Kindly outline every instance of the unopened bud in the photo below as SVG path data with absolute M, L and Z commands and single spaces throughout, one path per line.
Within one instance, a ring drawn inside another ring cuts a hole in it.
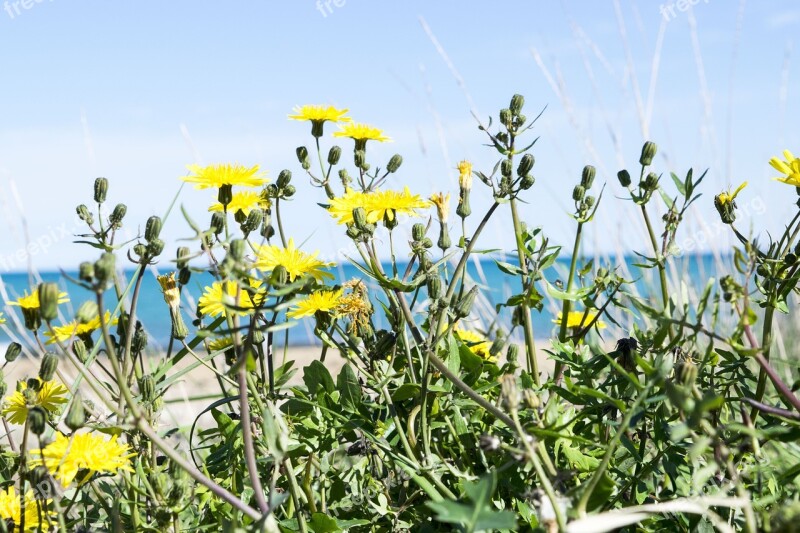
M 390 173 L 395 173 L 400 167 L 402 165 L 403 159 L 399 154 L 394 154 L 390 159 L 387 165 L 386 170 Z
M 650 191 L 654 191 L 658 186 L 659 179 L 657 174 L 651 172 L 643 179 L 643 189 Z
M 301 146 L 296 149 L 296 154 L 299 162 L 302 164 L 304 169 L 306 169 L 310 167 L 310 163 L 308 159 L 308 151 L 305 146 Z M 309 165 L 308 167 L 305 165 Z
M 108 188 L 108 179 L 100 177 L 95 180 L 94 187 L 94 199 L 96 203 L 101 203 L 105 202 L 107 194 Z
M 641 165 L 646 166 L 650 166 L 657 152 L 657 145 L 650 141 L 646 141 L 643 146 L 639 161 Z
M 519 115 L 524 105 L 525 101 L 524 97 L 520 94 L 516 94 L 512 96 L 509 107 L 511 112 L 515 115 Z
M 176 258 L 177 259 L 176 264 L 177 268 L 182 269 L 188 267 L 188 263 L 191 252 L 188 247 L 180 247 L 177 249 Z
M 285 285 L 288 280 L 288 272 L 283 265 L 278 265 L 273 270 L 270 277 L 270 281 L 272 286 L 276 286 Z
M 88 360 L 89 354 L 85 344 L 82 339 L 77 338 L 73 342 L 73 347 L 72 345 L 73 352 L 80 362 L 85 364 Z
M 86 282 L 91 282 L 94 278 L 94 265 L 90 262 L 82 262 L 79 266 L 79 279 Z
M 354 150 L 354 162 L 355 166 L 363 170 L 367 170 L 369 166 L 366 162 L 366 154 L 364 150 Z
M 471 215 L 470 196 L 470 190 L 461 186 L 459 194 L 459 201 L 458 205 L 456 209 L 456 214 L 463 219 Z
M 116 258 L 114 254 L 109 252 L 104 252 L 94 265 L 95 277 L 102 288 L 105 288 L 107 284 L 112 281 L 115 273 L 115 264 Z
M 73 431 L 75 431 L 83 427 L 86 421 L 86 415 L 81 392 L 80 391 L 76 391 L 64 420 L 66 426 Z
M 147 375 L 142 377 L 139 384 L 142 397 L 145 402 L 152 402 L 155 398 L 155 381 L 152 375 Z
M 466 318 L 470 313 L 478 292 L 478 286 L 474 286 L 455 304 L 454 313 L 457 318 Z
M 520 188 L 524 190 L 528 190 L 529 189 L 534 185 L 535 181 L 535 180 L 534 176 L 528 174 L 524 176 L 523 176 L 521 180 L 520 181 Z
M 283 191 L 283 195 L 285 198 L 289 198 L 293 196 L 296 192 L 296 187 L 293 185 L 289 184 L 284 187 Z
M 500 110 L 499 115 L 500 123 L 506 126 L 506 127 L 510 126 L 511 122 L 512 114 L 510 109 L 505 108 Z
M 341 147 L 337 146 L 333 146 L 329 151 L 327 158 L 327 162 L 331 165 L 337 165 L 340 159 L 342 152 Z
M 41 319 L 47 322 L 54 320 L 58 315 L 58 304 L 60 291 L 57 283 L 52 282 L 40 283 L 38 289 L 38 295 L 40 306 L 39 310 Z
M 214 212 L 212 215 L 209 228 L 215 235 L 219 235 L 224 229 L 225 225 L 225 219 L 223 214 L 219 212 Z
M 579 202 L 584 198 L 585 192 L 585 188 L 581 185 L 576 185 L 574 189 L 573 188 L 572 198 L 575 202 Z
M 438 275 L 433 275 L 427 278 L 427 284 L 428 296 L 432 299 L 438 299 L 441 295 L 441 280 Z
M 134 354 L 139 354 L 143 352 L 147 345 L 148 339 L 147 334 L 143 327 L 142 328 L 141 322 L 137 320 L 137 321 L 132 341 L 131 349 Z
M 412 227 L 412 237 L 414 241 L 422 241 L 425 237 L 426 232 L 426 228 L 424 224 L 420 223 L 415 223 Z
M 250 211 L 245 220 L 241 224 L 241 228 L 244 233 L 249 233 L 257 230 L 260 226 L 264 218 L 264 214 L 262 210 L 258 208 L 255 208 Z
M 99 316 L 99 308 L 97 302 L 93 300 L 87 300 L 79 306 L 76 312 L 76 320 L 81 324 L 86 324 Z
M 596 172 L 595 167 L 590 165 L 586 165 L 582 171 L 581 184 L 585 189 L 589 189 L 592 185 L 595 178 Z
M 27 415 L 27 421 L 28 427 L 33 434 L 40 435 L 46 430 L 47 424 L 47 414 L 43 407 L 36 405 L 29 408 Z
M 42 358 L 40 365 L 39 376 L 42 381 L 49 381 L 53 379 L 58 366 L 58 356 L 51 352 L 46 352 Z
M 80 219 L 89 225 L 93 224 L 93 215 L 89 211 L 87 205 L 82 204 L 76 207 L 76 213 Z
M 626 188 L 630 186 L 631 182 L 631 176 L 627 170 L 623 169 L 617 173 L 618 180 L 621 186 Z
M 532 154 L 525 154 L 521 159 L 518 166 L 517 171 L 518 176 L 523 177 L 530 173 L 533 167 L 535 160 Z
M 109 217 L 109 222 L 112 227 L 117 229 L 121 227 L 123 218 L 125 217 L 127 210 L 127 206 L 121 203 L 116 205 Z
M 508 159 L 504 159 L 501 163 L 500 168 L 502 176 L 506 177 L 510 177 L 512 174 L 512 162 Z
M 540 407 L 541 403 L 539 396 L 531 389 L 524 389 L 522 393 L 523 400 L 528 408 L 536 410 Z
M 146 240 L 149 242 L 154 240 L 158 238 L 160 234 L 162 227 L 162 222 L 159 216 L 152 216 L 146 221 L 145 233 L 144 235 Z
M 163 251 L 165 246 L 165 242 L 161 239 L 155 238 L 147 244 L 147 254 L 151 257 L 156 257 L 160 255 Z
M 518 359 L 519 349 L 518 345 L 513 343 L 508 346 L 506 354 L 507 362 L 513 365 L 516 365 Z
M 11 342 L 8 346 L 5 353 L 5 358 L 6 362 L 12 362 L 16 360 L 22 352 L 22 345 L 16 342 Z

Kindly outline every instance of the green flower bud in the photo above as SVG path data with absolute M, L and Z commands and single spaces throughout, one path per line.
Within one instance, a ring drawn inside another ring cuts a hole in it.
M 512 162 L 508 159 L 504 159 L 501 163 L 500 168 L 502 176 L 506 177 L 510 177 L 512 174 Z
M 214 212 L 212 215 L 209 228 L 215 235 L 219 235 L 224 229 L 225 225 L 225 218 L 223 214 L 219 212 Z
M 191 252 L 189 248 L 184 246 L 177 249 L 176 258 L 176 265 L 178 269 L 183 269 L 188 267 L 188 263 Z
M 470 194 L 470 190 L 461 186 L 459 194 L 459 201 L 458 205 L 456 209 L 456 214 L 463 219 L 471 215 L 471 211 L 470 200 L 469 201 Z
M 337 165 L 340 159 L 342 152 L 341 147 L 337 146 L 333 146 L 329 151 L 327 158 L 327 162 L 332 166 Z
M 288 184 L 290 185 L 285 186 L 283 190 L 283 195 L 285 198 L 289 198 L 293 196 L 296 192 L 296 188 L 294 185 Z
M 584 200 L 584 205 L 587 210 L 592 208 L 593 207 L 596 200 L 594 196 L 588 195 Z
M 426 237 L 422 239 L 421 243 L 424 248 L 431 248 L 433 245 L 433 243 L 431 239 L 427 237 Z
M 58 317 L 58 303 L 60 291 L 57 283 L 52 282 L 40 283 L 38 289 L 38 295 L 40 306 L 39 310 L 41 319 L 45 320 L 47 323 Z
M 353 216 L 354 226 L 361 231 L 365 231 L 364 230 L 368 223 L 365 209 L 362 207 L 358 207 L 353 210 L 352 214 Z
M 152 402 L 155 398 L 155 381 L 152 375 L 147 375 L 142 377 L 139 384 L 140 390 L 142 397 L 145 402 Z
M 788 253 L 784 258 L 784 263 L 789 266 L 794 265 L 797 261 L 797 257 L 796 255 L 792 253 Z
M 359 238 L 360 237 L 362 232 L 358 228 L 353 225 L 352 225 L 347 228 L 346 232 L 345 232 L 348 237 L 355 240 Z
M 437 246 L 443 251 L 446 251 L 451 245 L 451 241 L 447 224 L 441 222 L 440 229 L 439 238 L 437 242 Z
M 269 223 L 269 219 L 266 215 L 261 227 L 260 234 L 263 238 L 267 239 L 271 239 L 275 235 L 275 231 L 273 226 Z
M 427 278 L 427 284 L 428 296 L 432 299 L 438 299 L 441 295 L 441 286 L 442 288 L 441 280 L 438 275 L 432 275 Z
M 353 181 L 348 172 L 347 169 L 340 169 L 338 173 L 341 182 L 344 187 L 347 188 L 352 181 Z
M 354 153 L 354 162 L 355 166 L 363 170 L 367 170 L 369 166 L 366 162 L 366 154 L 364 150 L 356 150 Z
M 516 365 L 518 358 L 519 350 L 519 346 L 513 343 L 508 346 L 507 351 L 507 360 L 511 365 Z
M 79 279 L 86 282 L 91 282 L 94 278 L 94 265 L 90 262 L 82 262 L 79 266 Z
M 500 110 L 499 115 L 500 123 L 507 127 L 511 125 L 512 114 L 510 109 L 505 108 Z
M 305 146 L 301 146 L 296 148 L 296 154 L 299 162 L 302 164 L 308 161 L 308 156 L 309 154 L 307 149 Z
M 384 215 L 383 222 L 384 226 L 389 230 L 393 229 L 399 225 L 399 221 L 394 210 L 387 210 Z
M 581 185 L 576 185 L 574 189 L 573 188 L 572 198 L 575 202 L 579 202 L 584 198 L 585 192 L 585 188 Z
M 524 105 L 525 100 L 523 96 L 518 94 L 512 96 L 509 107 L 511 112 L 515 115 L 519 115 Z
M 422 241 L 425 237 L 426 232 L 426 228 L 424 224 L 420 223 L 415 223 L 412 227 L 412 237 L 414 241 Z
M 96 203 L 101 203 L 105 202 L 107 194 L 108 188 L 108 179 L 100 177 L 95 180 L 94 187 L 94 199 Z
M 292 175 L 291 171 L 284 169 L 279 174 L 276 183 L 279 188 L 283 188 L 287 186 L 291 181 Z
M 81 363 L 85 364 L 88 360 L 89 354 L 86 346 L 83 340 L 78 338 L 79 339 L 74 339 L 72 348 L 75 355 Z
M 116 258 L 114 254 L 109 252 L 104 252 L 94 265 L 95 277 L 101 288 L 105 288 L 111 281 L 112 283 L 115 273 L 115 264 Z
M 147 253 L 147 245 L 146 245 L 142 243 L 136 243 L 138 244 L 134 245 L 133 250 L 134 254 L 139 257 L 144 257 Z
M 149 242 L 147 246 L 147 254 L 151 257 L 157 257 L 162 253 L 166 243 L 162 240 L 157 238 Z
M 621 186 L 626 188 L 630 186 L 631 182 L 631 176 L 627 170 L 623 169 L 617 173 L 618 180 Z
M 28 426 L 32 433 L 39 435 L 43 434 L 47 426 L 47 413 L 43 407 L 36 405 L 28 409 L 27 418 Z
M 285 285 L 288 281 L 288 273 L 285 267 L 279 264 L 272 272 L 270 278 L 270 282 L 272 286 L 278 286 Z
M 0 400 L 6 394 L 7 390 L 7 383 L 5 382 L 4 375 L 4 374 L 1 368 L 0 371 Z
M 254 231 L 258 229 L 263 221 L 264 215 L 263 211 L 258 208 L 253 208 L 247 216 L 245 220 L 241 224 L 241 228 L 244 233 L 249 233 Z
M 241 239 L 234 239 L 230 242 L 230 246 L 229 248 L 231 257 L 237 261 L 241 261 L 244 260 L 247 250 L 247 244 L 245 240 Z
M 658 186 L 659 177 L 655 173 L 651 172 L 644 178 L 640 186 L 646 191 L 651 192 L 655 190 Z
M 524 389 L 522 392 L 523 400 L 529 409 L 538 410 L 541 405 L 541 402 L 539 397 L 533 390 L 529 389 Z
M 521 180 L 520 181 L 520 188 L 523 190 L 527 190 L 531 188 L 534 184 L 535 183 L 535 179 L 532 175 L 528 174 L 524 176 L 523 176 Z
M 42 361 L 39 367 L 39 376 L 42 381 L 50 381 L 55 374 L 58 367 L 58 356 L 52 352 L 48 352 L 42 356 Z
M 403 159 L 399 154 L 394 154 L 390 159 L 387 165 L 386 170 L 390 173 L 395 173 L 400 167 L 402 165 Z
M 109 217 L 109 222 L 112 227 L 118 229 L 122 226 L 122 221 L 126 214 L 127 210 L 127 206 L 121 203 L 116 205 Z
M 517 171 L 518 176 L 523 177 L 530 173 L 532 169 L 535 162 L 533 155 L 529 154 L 525 154 L 521 159 L 518 166 Z
M 588 190 L 592 185 L 595 178 L 596 172 L 595 167 L 590 165 L 586 165 L 582 171 L 581 184 L 584 188 Z
M 65 417 L 64 422 L 65 424 L 70 430 L 75 431 L 83 427 L 86 421 L 86 415 L 84 406 L 82 396 L 80 391 L 76 391 Z
M 132 340 L 131 348 L 133 353 L 138 354 L 143 352 L 147 345 L 148 339 L 147 334 L 143 327 L 142 328 L 141 322 L 137 320 L 136 326 Z
M 641 165 L 646 166 L 650 166 L 657 152 L 657 145 L 650 141 L 646 141 L 643 146 L 639 161 Z
M 265 188 L 265 192 L 268 198 L 277 198 L 279 195 L 279 189 L 276 184 L 270 184 Z
M 152 216 L 146 221 L 145 233 L 144 235 L 146 240 L 149 242 L 154 240 L 158 238 L 160 234 L 162 227 L 162 222 L 159 216 Z
M 478 292 L 478 286 L 473 286 L 456 304 L 454 311 L 455 318 L 466 318 L 470 313 Z
M 76 212 L 79 218 L 87 224 L 90 225 L 93 223 L 93 215 L 89 211 L 86 205 L 82 204 L 76 207 Z
M 87 300 L 80 305 L 76 313 L 76 319 L 80 324 L 85 324 L 91 321 L 99 316 L 99 308 L 96 302 L 92 300 Z
M 6 350 L 5 357 L 6 362 L 12 362 L 16 360 L 22 352 L 22 345 L 16 342 L 11 342 L 8 346 Z

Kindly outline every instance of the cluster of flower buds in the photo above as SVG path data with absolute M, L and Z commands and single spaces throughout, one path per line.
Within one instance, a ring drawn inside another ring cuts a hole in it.
M 415 223 L 412 227 L 412 241 L 409 243 L 412 255 L 416 257 L 419 262 L 419 268 L 414 277 L 427 276 L 432 267 L 432 264 L 429 250 L 433 247 L 433 243 L 431 239 L 426 236 L 427 228 L 423 223 Z
M 353 223 L 348 225 L 346 233 L 352 239 L 359 242 L 367 242 L 373 235 L 376 229 L 376 224 L 368 222 L 367 218 L 366 211 L 363 207 L 357 207 L 352 211 L 353 219 Z
M 309 154 L 308 150 L 305 146 L 301 146 L 296 149 L 296 155 L 303 169 L 307 171 L 311 168 L 311 162 L 309 158 Z
M 596 170 L 594 166 L 586 165 L 583 170 L 580 183 L 573 188 L 572 198 L 575 203 L 577 216 L 581 220 L 587 220 L 590 216 L 595 205 L 596 201 L 595 197 L 587 193 L 592 186 L 596 175 Z
M 646 141 L 643 145 L 640 156 L 639 162 L 642 167 L 642 178 L 638 185 L 638 194 L 632 193 L 633 200 L 640 205 L 646 204 L 651 198 L 654 191 L 658 189 L 659 176 L 652 172 L 645 175 L 644 170 L 652 164 L 654 158 L 657 153 L 657 145 L 650 141 Z M 621 186 L 629 189 L 632 183 L 632 178 L 629 172 L 625 168 L 617 173 L 617 177 Z
M 133 252 L 139 256 L 139 262 L 142 264 L 147 264 L 162 253 L 165 245 L 164 241 L 159 238 L 162 227 L 162 222 L 159 216 L 150 216 L 146 222 L 144 236 L 146 243 L 139 242 L 133 248 Z

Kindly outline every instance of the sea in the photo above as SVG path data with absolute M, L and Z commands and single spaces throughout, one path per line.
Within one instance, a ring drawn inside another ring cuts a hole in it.
M 24 272 L 0 274 L 0 298 L 5 300 L 4 311 L 7 319 L 12 312 L 19 316 L 18 308 L 6 305 L 40 281 L 57 282 L 68 293 L 70 301 L 61 307 L 64 320 L 69 321 L 82 302 L 93 299 L 92 293 L 72 280 L 78 277 L 76 272 L 50 272 L 31 273 Z M 482 289 L 477 309 L 479 315 L 488 316 L 511 296 L 520 292 L 520 280 L 505 273 L 498 267 L 497 260 L 514 264 L 517 257 L 497 257 L 490 259 L 483 256 L 467 264 L 467 285 L 478 284 Z M 668 271 L 671 290 L 679 289 L 692 294 L 699 294 L 710 280 L 716 280 L 732 270 L 731 257 L 697 254 L 671 258 Z M 149 348 L 157 350 L 166 346 L 169 340 L 171 324 L 169 311 L 156 278 L 158 271 L 154 267 L 145 273 L 140 293 L 137 316 L 148 332 Z M 657 305 L 660 295 L 656 270 L 642 267 L 644 260 L 637 256 L 600 256 L 592 258 L 581 258 L 579 267 L 587 265 L 615 270 L 632 284 L 630 288 Z M 389 328 L 380 304 L 387 302 L 378 285 L 353 264 L 342 263 L 330 271 L 337 277 L 333 283 L 341 283 L 356 278 L 361 279 L 368 285 L 375 310 L 375 329 Z M 182 311 L 186 323 L 192 331 L 192 321 L 196 316 L 196 303 L 204 288 L 214 280 L 209 273 L 193 273 L 190 281 L 183 291 Z M 314 317 L 300 320 L 296 325 L 276 334 L 276 343 L 299 346 L 320 344 L 314 333 Z M 534 332 L 537 338 L 549 338 L 556 328 L 555 321 L 561 302 L 545 295 L 542 310 L 532 312 Z M 542 274 L 549 282 L 557 286 L 567 275 L 570 261 L 563 257 Z M 17 329 L 21 324 L 21 318 L 17 321 L 9 319 L 0 331 L 0 346 L 16 338 Z M 510 312 L 501 306 L 497 326 L 510 325 Z M 107 307 L 115 306 L 117 302 L 111 289 L 107 294 Z M 415 308 L 425 305 L 425 295 L 423 290 L 415 301 Z M 398 270 L 401 274 L 405 271 L 407 264 L 397 263 Z M 385 272 L 392 272 L 391 262 L 383 265 Z M 127 271 L 122 274 L 128 279 L 132 279 L 134 271 Z M 454 267 L 452 264 L 447 266 L 450 275 Z

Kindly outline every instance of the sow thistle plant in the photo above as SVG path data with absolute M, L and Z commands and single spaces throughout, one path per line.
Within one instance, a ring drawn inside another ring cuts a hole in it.
M 571 255 L 550 241 L 526 205 L 535 198 L 533 118 L 526 117 L 524 97 L 515 95 L 496 117 L 478 125 L 496 159 L 487 169 L 463 159 L 457 166 L 458 190 L 420 193 L 405 184 L 400 154 L 379 163 L 373 146 L 391 141 L 381 129 L 351 120 L 345 108 L 298 106 L 288 118 L 310 124 L 312 144 L 295 149 L 304 180 L 283 169 L 272 182 L 258 165 L 191 165 L 182 180 L 206 196 L 207 224 L 181 210 L 191 234 L 174 254 L 166 253 L 160 230 L 173 211 L 147 219 L 133 242 L 119 242 L 128 207 L 121 203 L 108 208 L 109 181 L 96 180 L 92 205 L 76 208 L 87 229 L 77 238 L 99 254 L 63 280 L 84 291 L 71 314 L 62 284 L 42 283 L 5 307 L 22 341 L 8 345 L 4 369 L 19 364 L 21 354 L 40 358 L 40 372 L 13 385 L 2 382 L 4 439 L 0 456 L 0 530 L 9 531 L 495 531 L 792 531 L 800 509 L 797 486 L 799 404 L 792 361 L 777 346 L 775 312 L 791 314 L 800 274 L 800 210 L 777 240 L 763 242 L 736 229 L 737 199 L 747 194 L 743 186 L 716 194 L 713 204 L 740 243 L 730 254 L 730 266 L 687 298 L 689 278 L 670 286 L 678 231 L 699 197 L 703 176 L 664 174 L 656 167 L 657 146 L 648 140 L 639 155 L 639 179 L 622 169 L 616 176 L 648 235 L 634 266 L 594 261 L 584 255 L 582 239 L 604 201 L 604 179 L 590 163 L 573 179 Z M 357 276 L 337 279 L 333 264 L 305 244 L 304 228 L 285 228 L 281 216 L 290 202 L 317 206 L 352 243 L 347 257 Z M 172 327 L 165 351 L 152 346 L 146 329 L 154 311 L 140 308 L 143 280 L 154 266 Z M 170 424 L 164 413 L 171 387 L 192 376 L 203 379 L 200 416 Z M 513 294 L 501 302 L 469 276 L 466 266 L 475 256 L 490 260 Z M 307 320 L 320 345 L 317 359 L 300 369 L 288 346 L 288 329 Z M 485 250 L 483 229 L 504 213 L 515 247 L 503 252 Z M 784 183 L 800 187 L 800 161 L 789 152 L 770 161 Z M 559 308 L 550 331 L 534 331 L 534 317 L 548 304 Z M 472 198 L 489 198 L 485 212 L 473 212 Z M 329 364 L 335 354 L 345 362 L 334 378 Z M 648 269 L 655 273 L 652 287 L 640 281 Z M 554 362 L 553 372 L 539 369 L 545 359 Z

